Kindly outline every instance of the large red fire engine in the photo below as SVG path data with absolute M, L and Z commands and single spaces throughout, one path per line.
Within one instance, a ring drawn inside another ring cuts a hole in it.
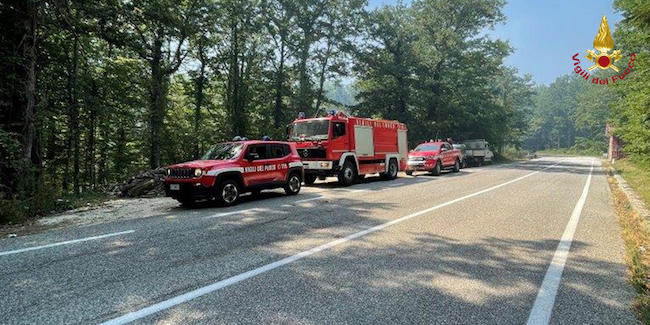
M 318 177 L 337 176 L 340 183 L 347 186 L 368 174 L 380 173 L 383 179 L 395 179 L 399 170 L 405 170 L 408 152 L 407 135 L 407 128 L 404 124 L 397 121 L 362 118 L 347 116 L 341 112 L 331 111 L 326 117 L 314 118 L 305 118 L 303 113 L 293 123 L 289 133 L 289 140 L 295 142 L 305 170 L 305 184 L 312 184 Z

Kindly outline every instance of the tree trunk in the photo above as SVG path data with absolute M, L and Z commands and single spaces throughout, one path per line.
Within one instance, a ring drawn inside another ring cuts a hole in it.
M 40 155 L 37 136 L 36 123 L 37 116 L 36 111 L 36 60 L 38 15 L 41 3 L 37 1 L 31 1 L 26 4 L 26 13 L 23 22 L 23 27 L 25 32 L 23 52 L 25 76 L 25 96 L 24 119 L 23 144 L 23 155 L 26 177 L 21 177 L 22 182 L 21 187 L 25 194 L 30 195 L 35 193 L 38 188 L 38 178 L 40 166 L 39 159 Z
M 203 92 L 205 79 L 205 66 L 206 68 L 203 40 L 201 40 L 198 47 L 199 55 L 199 60 L 201 65 L 199 75 L 196 81 L 196 98 L 194 120 L 194 134 L 197 138 L 194 151 L 194 158 L 198 159 L 200 155 L 201 145 L 200 141 L 199 132 L 201 117 L 201 109 L 204 96 Z
M 299 82 L 298 99 L 296 104 L 298 111 L 303 111 L 309 114 L 311 113 L 311 84 L 307 67 L 309 56 L 310 43 L 308 39 L 310 36 L 311 31 L 305 30 L 303 42 L 301 42 L 299 60 Z
M 319 81 L 319 89 L 318 89 L 316 105 L 315 110 L 316 111 L 315 116 L 319 113 L 320 109 L 323 99 L 323 93 L 324 83 L 326 78 L 326 74 L 328 65 L 328 61 L 331 54 L 331 40 L 328 40 L 325 55 L 322 61 L 320 72 Z
M 280 60 L 278 70 L 276 76 L 276 91 L 275 95 L 274 118 L 274 127 L 277 129 L 282 127 L 284 122 L 283 113 L 282 101 L 283 97 L 284 77 L 285 51 L 285 37 L 284 32 L 281 36 L 280 55 Z
M 164 119 L 168 76 L 163 69 L 162 64 L 163 55 L 162 50 L 163 42 L 162 37 L 159 35 L 154 41 L 153 56 L 150 62 L 151 73 L 150 96 L 150 168 L 155 169 L 161 165 L 161 139 Z
M 72 137 L 73 161 L 73 186 L 74 194 L 77 195 L 80 193 L 80 184 L 79 180 L 80 164 L 80 146 L 78 118 L 79 118 L 79 109 L 77 101 L 78 75 L 79 44 L 78 37 L 75 32 L 73 40 L 73 52 L 71 77 L 71 92 L 69 95 L 69 102 L 71 114 L 70 115 L 70 123 L 71 121 L 70 129 Z

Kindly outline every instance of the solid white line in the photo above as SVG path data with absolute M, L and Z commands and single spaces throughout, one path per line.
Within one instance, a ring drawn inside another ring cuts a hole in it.
M 202 296 L 264 273 L 299 260 L 319 252 L 324 251 L 341 244 L 375 232 L 391 226 L 425 214 L 441 208 L 467 199 L 502 187 L 521 180 L 541 172 L 546 169 L 554 167 L 555 165 L 525 175 L 510 181 L 456 199 L 421 211 L 410 214 L 347 236 L 327 243 L 257 268 L 197 289 L 175 297 L 160 302 L 150 306 L 101 323 L 100 325 L 119 325 L 131 322 Z
M 247 209 L 234 211 L 207 216 L 204 218 L 207 219 L 221 217 L 232 215 L 240 214 L 246 212 L 253 211 L 257 211 L 262 209 L 256 208 L 249 208 L 251 209 Z
M 306 199 L 293 202 L 295 203 L 302 203 L 318 200 L 324 199 L 326 197 L 322 196 L 317 197 L 308 199 Z
M 26 248 L 15 250 L 10 251 L 0 252 L 0 256 L 20 253 L 29 251 L 42 249 L 71 244 L 88 241 L 100 239 L 110 237 L 132 233 L 136 230 L 125 231 L 121 232 L 102 235 L 73 240 L 61 242 L 45 245 Z
M 588 194 L 592 178 L 594 160 L 592 160 L 589 174 L 581 195 L 572 213 L 550 265 L 546 273 L 535 301 L 526 324 L 529 325 L 548 325 L 551 318 L 557 292 L 568 255 L 578 223 Z

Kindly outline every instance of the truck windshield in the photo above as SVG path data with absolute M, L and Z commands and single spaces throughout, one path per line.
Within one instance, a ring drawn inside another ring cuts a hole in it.
M 235 158 L 239 155 L 242 150 L 244 145 L 241 143 L 219 143 L 212 146 L 201 159 L 206 160 L 230 160 Z
M 417 152 L 424 151 L 437 151 L 439 148 L 439 146 L 435 144 L 423 144 L 418 146 L 413 150 Z
M 293 127 L 290 136 L 291 141 L 313 140 L 323 140 L 328 138 L 330 120 L 310 120 L 312 121 L 297 122 L 293 124 Z

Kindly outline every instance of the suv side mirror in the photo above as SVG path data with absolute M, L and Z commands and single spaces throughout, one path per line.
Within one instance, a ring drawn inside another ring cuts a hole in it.
M 259 154 L 254 152 L 249 152 L 247 155 L 247 160 L 251 161 L 258 160 L 259 160 Z

